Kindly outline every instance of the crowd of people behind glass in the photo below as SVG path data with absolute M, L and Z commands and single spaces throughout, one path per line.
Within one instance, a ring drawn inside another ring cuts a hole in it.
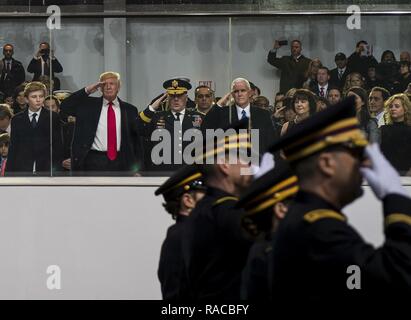
M 140 140 L 141 148 L 133 144 L 133 152 L 138 154 L 133 169 L 113 169 L 115 175 L 148 175 L 174 171 L 178 166 L 164 166 L 153 164 L 152 151 L 156 144 L 151 140 L 154 129 L 172 130 L 167 124 L 167 120 L 191 119 L 190 128 L 196 128 L 200 130 L 224 126 L 225 116 L 221 111 L 233 106 L 237 107 L 234 118 L 249 117 L 265 140 L 260 146 L 260 153 L 269 144 L 315 112 L 319 112 L 349 96 L 355 96 L 357 115 L 362 129 L 370 141 L 379 143 L 384 154 L 402 175 L 411 175 L 411 59 L 410 52 L 402 51 L 398 61 L 391 50 L 384 51 L 379 62 L 373 55 L 373 48 L 365 41 L 359 41 L 349 56 L 341 52 L 335 54 L 335 65 L 332 69 L 324 65 L 319 58 L 307 58 L 302 53 L 302 44 L 299 40 L 285 41 L 275 41 L 273 49 L 268 52 L 267 62 L 280 71 L 280 88 L 263 94 L 258 86 L 246 80 L 233 82 L 232 90 L 222 97 L 217 97 L 211 88 L 203 84 L 194 89 L 194 102 L 187 95 L 192 86 L 188 78 L 177 78 L 177 83 L 165 81 L 166 92 L 154 98 L 148 106 L 133 119 L 137 126 L 135 138 Z M 72 165 L 77 159 L 73 158 L 72 146 L 80 144 L 75 134 L 76 126 L 75 105 L 76 100 L 65 103 L 72 106 L 61 111 L 61 105 L 71 92 L 61 89 L 59 79 L 53 74 L 62 72 L 63 68 L 47 42 L 41 44 L 26 69 L 22 63 L 13 58 L 14 48 L 12 44 L 3 45 L 3 58 L 0 62 L 0 157 L 0 175 L 16 175 L 73 175 L 76 170 Z M 41 130 L 24 132 L 24 125 L 41 128 L 41 121 L 32 121 L 34 103 L 54 112 L 58 123 L 52 128 L 62 133 L 53 138 L 53 147 L 56 143 L 56 154 L 45 154 L 55 159 L 39 172 L 38 166 L 38 141 L 50 134 L 50 127 L 45 127 L 43 135 L 37 134 Z M 91 141 L 83 144 L 87 152 L 107 152 L 108 145 L 99 145 L 101 131 L 98 126 L 91 134 Z M 34 89 L 43 90 L 39 83 L 44 85 L 44 95 L 38 102 L 28 96 Z M 30 146 L 31 152 L 17 151 L 18 141 L 23 139 Z M 22 170 L 7 170 L 16 166 L 11 162 L 31 162 Z M 118 151 L 121 156 L 126 137 L 119 133 L 120 137 Z M 31 82 L 35 87 L 27 88 L 31 81 L 26 81 L 26 71 L 33 74 Z M 76 174 L 87 175 L 91 167 L 83 168 Z M 97 90 L 99 85 L 79 89 L 89 94 L 88 89 Z M 278 54 L 289 45 L 291 53 Z M 231 111 L 227 111 L 227 121 L 231 121 Z M 13 159 L 8 157 L 9 146 L 13 154 Z M 181 120 L 182 130 L 186 130 L 186 123 Z M 265 113 L 255 112 L 255 108 L 265 110 Z M 26 116 L 19 120 L 18 115 L 25 112 Z M 270 120 L 268 124 L 264 121 L 264 117 Z M 241 96 L 243 90 L 246 94 L 245 98 Z M 29 108 L 31 98 L 33 109 Z M 50 67 L 53 72 L 50 80 Z M 271 95 L 274 99 L 270 105 Z M 163 91 L 160 87 L 157 93 Z

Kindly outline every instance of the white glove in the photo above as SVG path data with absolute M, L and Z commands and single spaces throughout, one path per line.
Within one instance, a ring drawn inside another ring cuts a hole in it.
M 380 200 L 390 194 L 399 194 L 410 198 L 410 196 L 401 183 L 399 174 L 397 172 L 380 151 L 379 145 L 374 143 L 375 144 L 370 145 L 365 148 L 365 153 L 371 162 L 371 168 L 365 167 L 359 168 L 362 174 L 369 184 L 374 193 Z
M 267 152 L 263 154 L 262 159 L 260 165 L 254 173 L 254 179 L 256 179 L 260 177 L 275 167 L 274 155 L 271 153 Z

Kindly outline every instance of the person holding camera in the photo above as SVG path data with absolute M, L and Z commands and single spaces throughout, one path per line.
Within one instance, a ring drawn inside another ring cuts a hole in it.
M 280 92 L 286 92 L 292 88 L 302 88 L 303 83 L 305 80 L 305 75 L 311 60 L 301 54 L 302 48 L 301 42 L 298 40 L 293 40 L 291 43 L 291 56 L 284 56 L 280 58 L 277 57 L 277 50 L 282 46 L 288 45 L 288 40 L 281 41 L 275 40 L 273 48 L 269 51 L 267 59 L 268 63 L 279 69 L 281 71 L 280 84 Z
M 50 49 L 50 45 L 46 42 L 42 42 L 39 46 L 39 48 L 35 55 L 28 65 L 27 71 L 34 74 L 32 81 L 38 81 L 40 77 L 45 75 L 50 76 L 50 66 L 52 70 L 52 76 L 54 83 L 53 90 L 60 90 L 60 82 L 58 78 L 53 75 L 56 73 L 60 73 L 63 71 L 63 67 L 54 55 L 54 51 Z
M 352 72 L 357 72 L 361 74 L 364 79 L 367 75 L 369 66 L 379 64 L 375 58 L 372 54 L 372 47 L 366 41 L 362 40 L 357 42 L 355 51 L 350 55 L 348 59 L 347 68 Z

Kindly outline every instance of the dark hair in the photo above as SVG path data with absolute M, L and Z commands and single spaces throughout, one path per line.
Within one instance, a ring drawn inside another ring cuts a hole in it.
M 361 128 L 362 127 L 365 131 L 371 118 L 368 107 L 368 102 L 367 91 L 364 89 L 360 87 L 351 87 L 347 92 L 347 93 L 352 92 L 359 96 L 363 102 L 363 105 L 360 110 L 358 116 L 360 124 Z
M 386 50 L 382 53 L 380 61 L 383 62 L 384 57 L 388 54 L 392 54 L 394 61 L 396 61 L 396 58 L 393 52 L 394 51 L 388 50 Z
M 297 89 L 292 99 L 292 106 L 295 112 L 295 102 L 298 100 L 307 100 L 309 103 L 309 114 L 310 116 L 314 114 L 316 111 L 316 102 L 314 96 L 314 94 L 310 91 L 306 89 Z
M 276 93 L 275 96 L 276 97 L 280 95 L 286 95 L 282 92 L 280 91 Z
M 301 47 L 302 45 L 302 44 L 300 40 L 295 39 L 291 41 L 291 44 L 295 42 L 299 43 Z
M 4 48 L 8 46 L 12 47 L 13 51 L 14 50 L 14 46 L 12 44 L 8 43 L 4 45 L 3 46 L 3 51 L 4 49 Z
M 335 90 L 339 91 L 339 92 L 342 97 L 342 92 L 340 88 L 335 86 L 332 86 L 328 88 L 327 95 L 328 96 L 331 90 Z
M 357 48 L 362 44 L 368 45 L 368 43 L 364 40 L 359 40 L 361 41 L 357 42 L 356 47 Z
M 374 91 L 382 92 L 381 93 L 383 97 L 383 100 L 386 101 L 390 96 L 391 95 L 389 91 L 386 89 L 382 87 L 380 87 L 376 86 L 378 87 L 373 87 L 370 91 L 370 93 Z
M 322 69 L 326 70 L 328 75 L 330 75 L 330 71 L 327 67 L 323 66 L 321 66 L 317 69 L 319 70 Z
M 181 196 L 177 199 L 173 199 L 175 200 L 168 201 L 162 204 L 166 211 L 172 215 L 173 219 L 176 219 L 177 215 L 178 216 L 180 209 Z

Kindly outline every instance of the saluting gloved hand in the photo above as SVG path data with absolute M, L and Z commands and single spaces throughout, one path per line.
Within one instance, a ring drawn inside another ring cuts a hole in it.
M 371 162 L 371 167 L 364 167 L 360 168 L 361 173 L 368 182 L 375 195 L 380 199 L 382 199 L 388 195 L 393 194 L 399 194 L 410 198 L 410 196 L 401 183 L 399 174 L 397 172 L 381 152 L 378 144 L 373 144 L 365 147 L 365 155 Z

